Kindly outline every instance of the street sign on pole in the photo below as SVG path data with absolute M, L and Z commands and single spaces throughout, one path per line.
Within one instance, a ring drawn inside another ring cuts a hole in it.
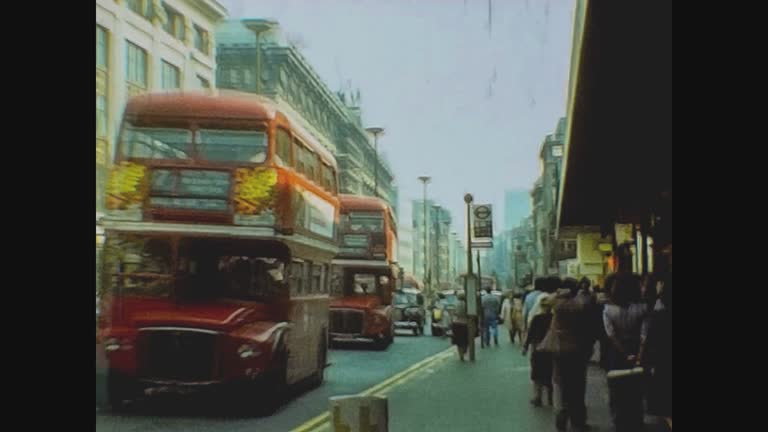
M 485 241 L 493 239 L 492 207 L 491 204 L 485 204 L 481 205 L 473 205 L 473 211 L 474 219 L 473 217 L 474 239 L 476 241 Z
M 484 241 L 480 242 L 474 241 L 471 247 L 474 249 L 492 249 L 493 247 L 493 242 L 491 241 Z

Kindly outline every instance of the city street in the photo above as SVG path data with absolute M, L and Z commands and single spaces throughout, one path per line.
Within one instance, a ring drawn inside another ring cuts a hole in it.
M 105 409 L 97 409 L 96 431 L 205 431 L 209 430 L 246 431 L 330 431 L 328 418 L 313 422 L 328 411 L 328 400 L 331 396 L 358 393 L 376 386 L 375 391 L 368 393 L 388 397 L 389 403 L 390 431 L 441 431 L 496 431 L 499 427 L 522 431 L 541 431 L 554 430 L 554 409 L 548 406 L 533 408 L 529 403 L 531 388 L 529 358 L 521 355 L 519 345 L 511 345 L 503 334 L 500 346 L 483 349 L 477 344 L 477 358 L 475 363 L 459 362 L 453 350 L 447 351 L 450 339 L 400 335 L 387 351 L 379 352 L 353 347 L 331 351 L 330 360 L 333 364 L 327 371 L 325 385 L 293 398 L 277 412 L 267 417 L 233 418 L 185 397 L 170 401 L 151 400 L 143 402 L 130 414 L 114 414 Z M 586 401 L 591 432 L 612 431 L 608 406 L 608 395 L 603 372 L 593 363 L 589 367 Z M 649 417 L 646 422 L 648 432 L 669 431 Z M 383 386 L 376 385 L 410 367 L 415 370 Z M 97 377 L 97 399 L 103 393 Z M 413 365 L 431 357 L 423 367 Z
M 208 0 L 96 0 L 96 430 L 106 432 L 228 431 L 239 432 L 497 432 L 671 432 L 673 360 L 671 2 L 511 1 L 360 1 Z M 481 347 L 479 334 L 498 324 L 500 346 Z M 555 407 L 531 387 L 556 384 Z M 509 340 L 509 334 L 523 334 L 535 361 Z
M 319 388 L 303 393 L 289 401 L 279 411 L 268 417 L 234 418 L 226 416 L 187 398 L 180 398 L 173 400 L 146 400 L 129 413 L 117 415 L 104 408 L 97 408 L 96 430 L 113 432 L 146 431 L 255 431 L 289 431 L 316 416 L 327 412 L 329 396 L 354 394 L 369 388 L 416 363 L 449 347 L 450 339 L 432 337 L 428 335 L 415 337 L 403 332 L 398 334 L 394 343 L 385 351 L 376 351 L 361 347 L 330 350 L 329 357 L 332 366 L 327 369 L 325 383 Z M 97 403 L 104 398 L 103 380 L 97 375 Z

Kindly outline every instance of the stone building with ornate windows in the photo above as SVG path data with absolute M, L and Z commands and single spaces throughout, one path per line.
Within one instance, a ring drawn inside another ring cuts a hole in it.
M 330 90 L 296 46 L 289 41 L 277 22 L 261 19 L 227 20 L 217 28 L 217 87 L 259 94 L 269 97 L 283 110 L 303 122 L 302 126 L 335 155 L 339 168 L 340 184 L 342 193 L 378 196 L 391 204 L 397 214 L 398 196 L 393 173 L 387 161 L 375 150 L 373 137 L 366 131 L 362 121 L 359 92 L 335 92 Z M 378 172 L 378 183 L 374 180 Z
M 563 236 L 557 237 L 556 225 L 560 180 L 562 173 L 562 160 L 566 129 L 566 118 L 560 118 L 553 134 L 548 134 L 542 142 L 539 155 L 540 171 L 540 176 L 536 181 L 531 192 L 532 204 L 532 221 L 534 233 L 533 239 L 534 249 L 533 270 L 536 275 L 543 275 L 559 272 L 559 261 L 568 259 L 575 258 L 575 237 Z

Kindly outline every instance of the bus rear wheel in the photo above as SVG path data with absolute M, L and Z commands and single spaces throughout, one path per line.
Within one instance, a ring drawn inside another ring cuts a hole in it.
M 327 362 L 328 343 L 327 332 L 323 332 L 323 336 L 321 339 L 318 354 L 318 369 L 312 381 L 313 387 L 319 387 L 324 382 L 325 376 L 325 370 Z

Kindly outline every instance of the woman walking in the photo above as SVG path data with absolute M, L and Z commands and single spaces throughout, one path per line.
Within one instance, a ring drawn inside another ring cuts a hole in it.
M 457 296 L 458 300 L 453 317 L 452 325 L 452 343 L 457 346 L 457 350 L 460 359 L 463 363 L 468 345 L 468 324 L 466 310 L 466 295 L 461 291 Z
M 542 406 L 542 400 L 543 388 L 547 390 L 548 405 L 553 406 L 553 395 L 552 374 L 553 366 L 551 353 L 538 350 L 539 345 L 542 341 L 550 327 L 553 315 L 551 311 L 552 305 L 552 299 L 549 294 L 543 294 L 540 300 L 541 313 L 532 318 L 531 324 L 523 345 L 522 354 L 526 355 L 529 347 L 532 347 L 530 360 L 531 368 L 531 378 L 533 385 L 533 398 L 530 403 L 537 407 Z

